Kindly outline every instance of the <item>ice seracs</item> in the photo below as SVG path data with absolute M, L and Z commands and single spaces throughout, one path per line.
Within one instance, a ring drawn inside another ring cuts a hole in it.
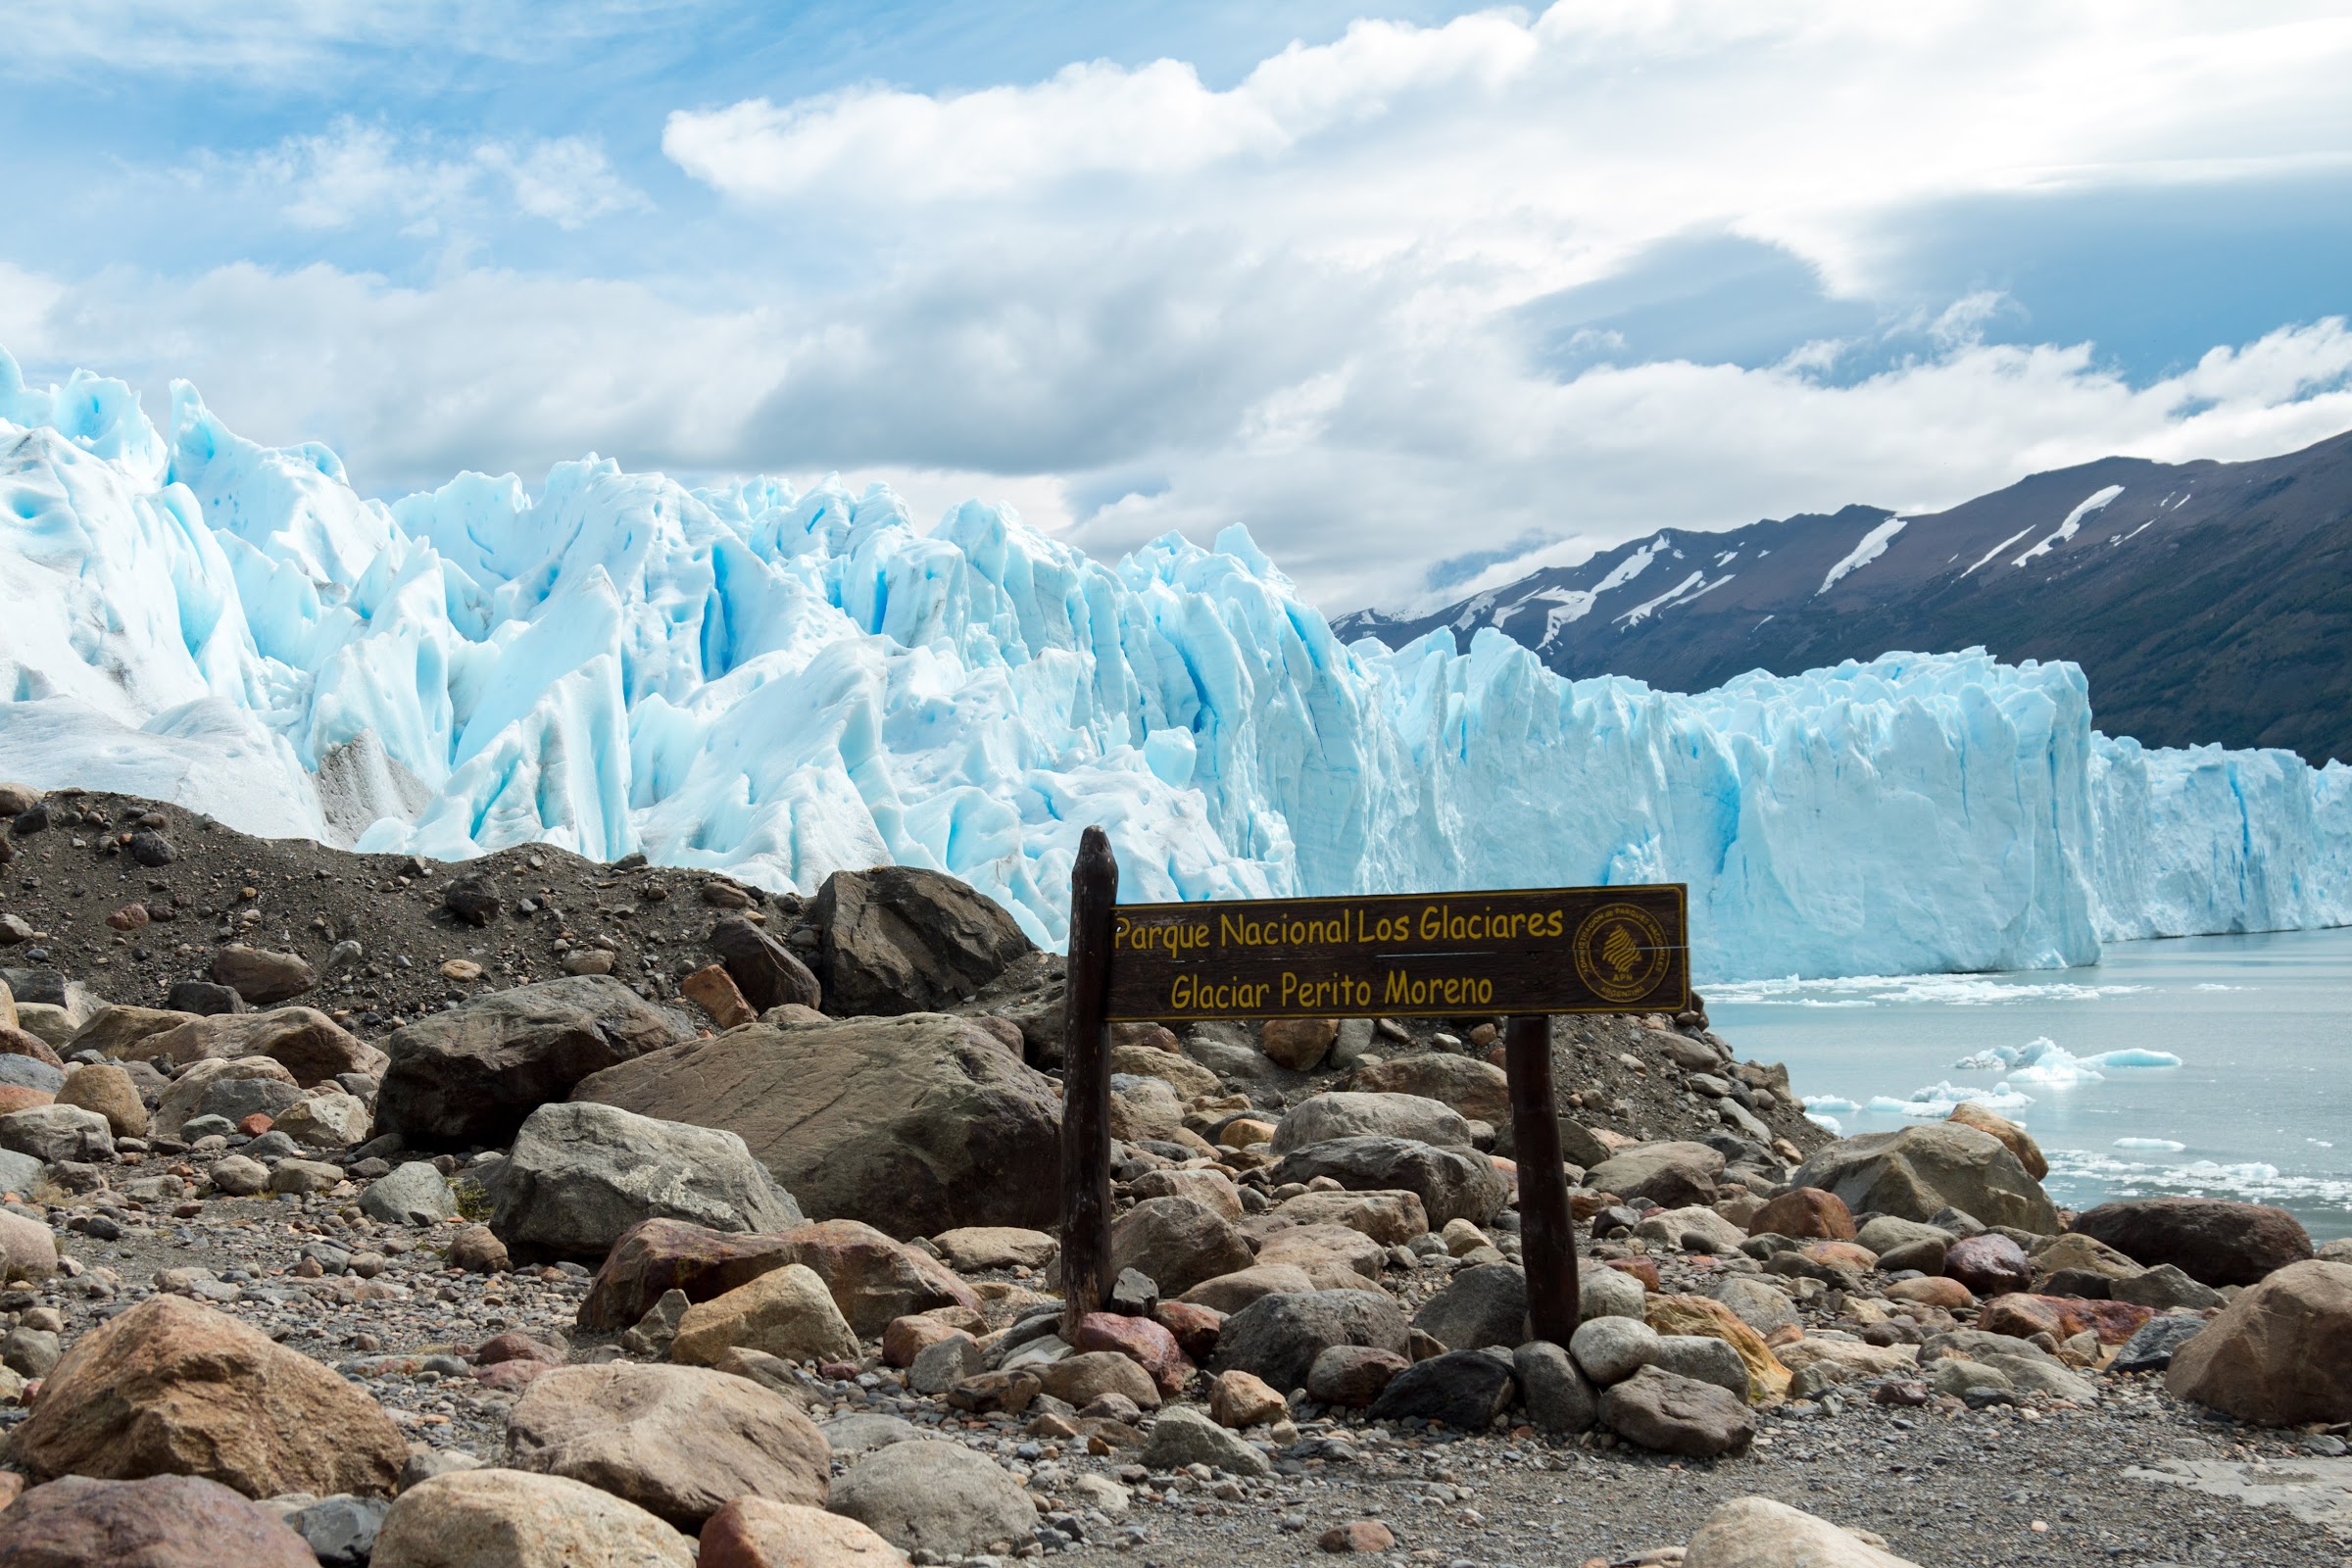
M 1079 829 L 1109 830 L 1130 900 L 1669 880 L 1690 883 L 1699 970 L 1707 978 L 2005 969 L 2089 961 L 2105 937 L 2352 922 L 2352 769 L 2311 770 L 2286 753 L 2155 752 L 2096 734 L 2082 676 L 2071 665 L 1904 655 L 1679 696 L 1617 677 L 1567 682 L 1492 626 L 1397 648 L 1342 643 L 1240 527 L 1204 549 L 1170 535 L 1107 565 L 974 502 L 923 530 L 890 491 L 760 480 L 694 490 L 595 458 L 556 466 L 540 488 L 471 473 L 388 506 L 362 498 L 324 447 L 264 448 L 229 432 L 183 384 L 160 432 L 122 384 L 88 375 L 37 392 L 0 353 L 0 773 L 172 798 L 249 829 L 453 858 L 538 839 L 603 858 L 631 852 L 808 891 L 833 869 L 891 860 L 947 870 L 1001 899 L 1035 939 L 1054 944 Z

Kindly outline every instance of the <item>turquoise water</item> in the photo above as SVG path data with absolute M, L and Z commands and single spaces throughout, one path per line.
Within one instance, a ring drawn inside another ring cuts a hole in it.
M 1707 990 L 1710 1018 L 1742 1058 L 1787 1062 L 1796 1091 L 1847 1134 L 1905 1126 L 1901 1102 L 1942 1115 L 1954 1097 L 1984 1100 L 2032 1130 L 2053 1164 L 2047 1186 L 2060 1203 L 2082 1208 L 2115 1195 L 2201 1194 L 2276 1203 L 2297 1214 L 2318 1241 L 2352 1235 L 2352 929 L 2110 944 L 2099 965 L 2064 970 L 1720 985 Z M 2180 1065 L 2127 1064 L 2170 1056 Z

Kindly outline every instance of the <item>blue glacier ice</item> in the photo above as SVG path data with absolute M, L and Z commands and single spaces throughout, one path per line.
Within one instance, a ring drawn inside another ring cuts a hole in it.
M 452 859 L 535 840 L 604 858 L 631 853 L 808 892 L 832 869 L 894 861 L 948 870 L 1000 898 L 1037 940 L 1059 944 L 1068 868 L 1083 825 L 1108 829 L 1129 900 L 1676 880 L 1690 884 L 1700 973 L 1714 979 L 2045 967 L 2095 960 L 2101 939 L 2352 923 L 2352 768 L 2312 769 L 2285 752 L 2155 751 L 2099 735 L 2075 665 L 1908 655 L 1679 696 L 1620 678 L 1564 681 L 1499 633 L 1345 646 L 1239 526 L 1205 550 L 1171 534 L 1108 565 L 975 502 L 923 530 L 889 490 L 754 480 L 699 490 L 595 458 L 556 466 L 540 488 L 472 473 L 389 505 L 360 497 L 326 447 L 263 448 L 230 432 L 182 382 L 160 430 L 124 384 L 85 373 L 37 390 L 0 351 L 0 775 L 172 798 L 248 830 Z

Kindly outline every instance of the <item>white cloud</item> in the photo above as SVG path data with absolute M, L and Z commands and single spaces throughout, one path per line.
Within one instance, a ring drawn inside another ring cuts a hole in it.
M 207 155 L 193 168 L 194 178 L 223 177 L 275 204 L 284 220 L 303 229 L 327 230 L 377 224 L 412 234 L 436 234 L 449 224 L 480 222 L 493 217 L 493 202 L 570 229 L 599 217 L 650 206 L 645 197 L 615 174 L 599 144 L 584 137 L 537 138 L 521 142 L 486 141 L 453 148 L 420 136 L 404 136 L 385 126 L 343 118 L 321 132 L 285 137 L 273 148 L 241 158 Z

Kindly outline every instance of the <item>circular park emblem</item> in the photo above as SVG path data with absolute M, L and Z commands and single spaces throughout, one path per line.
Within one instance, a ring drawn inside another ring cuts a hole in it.
M 1629 903 L 1616 903 L 1595 909 L 1579 924 L 1571 947 L 1578 975 L 1602 1001 L 1622 1004 L 1642 1001 L 1664 979 L 1670 965 L 1669 944 L 1663 927 L 1647 910 Z

